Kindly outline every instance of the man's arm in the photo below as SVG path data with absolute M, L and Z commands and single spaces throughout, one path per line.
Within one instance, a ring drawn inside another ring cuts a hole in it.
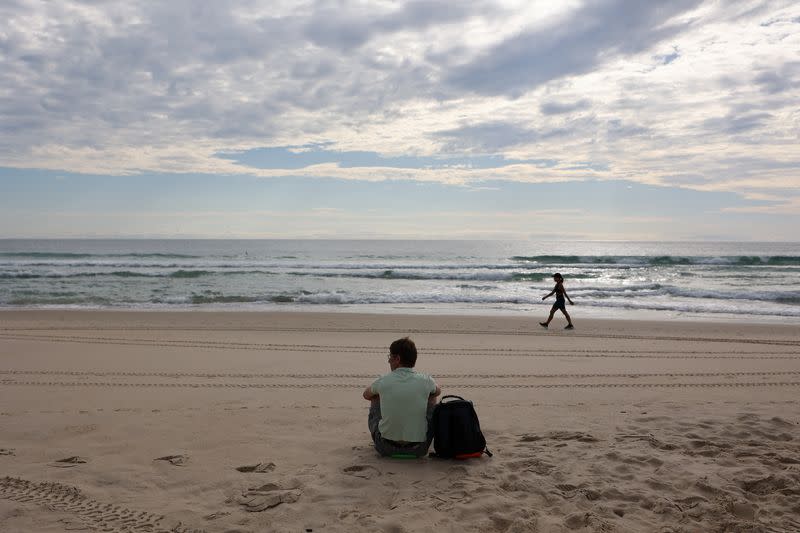
M 432 405 L 436 404 L 437 399 L 440 394 L 441 394 L 441 390 L 439 386 L 435 384 L 435 390 L 429 394 L 428 401 L 428 405 Z
M 370 385 L 364 390 L 363 394 L 363 398 L 366 400 L 371 401 L 374 399 L 378 399 L 379 395 L 374 393 L 372 390 L 372 385 Z

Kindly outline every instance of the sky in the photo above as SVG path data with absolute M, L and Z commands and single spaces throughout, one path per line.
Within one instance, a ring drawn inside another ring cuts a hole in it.
M 416 238 L 796 241 L 800 222 L 800 4 L 792 1 L 612 0 L 339 1 L 51 0 L 4 0 L 0 5 L 0 238 L 138 237 L 235 238 Z

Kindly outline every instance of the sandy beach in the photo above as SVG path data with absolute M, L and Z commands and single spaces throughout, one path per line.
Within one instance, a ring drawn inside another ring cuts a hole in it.
M 57 311 L 0 311 L 0 532 L 112 531 L 333 532 L 726 531 L 800 531 L 800 329 L 797 325 L 576 320 L 577 330 L 567 333 L 557 318 L 550 330 L 539 328 L 534 317 L 427 316 L 336 313 Z M 473 400 L 494 457 L 458 462 L 429 459 L 406 461 L 379 458 L 372 448 L 366 424 L 368 406 L 360 392 L 387 368 L 386 357 L 390 341 L 410 334 L 420 350 L 417 370 L 432 374 L 445 392 Z

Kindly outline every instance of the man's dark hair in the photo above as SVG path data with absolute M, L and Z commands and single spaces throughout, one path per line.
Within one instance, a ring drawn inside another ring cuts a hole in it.
M 390 354 L 395 355 L 400 357 L 401 366 L 412 368 L 414 367 L 417 359 L 417 350 L 413 341 L 410 338 L 406 337 L 405 338 L 399 339 L 393 342 L 390 346 Z

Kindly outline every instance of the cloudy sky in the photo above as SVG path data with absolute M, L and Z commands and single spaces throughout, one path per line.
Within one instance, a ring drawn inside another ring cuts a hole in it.
M 55 0 L 4 0 L 0 5 L 0 237 L 162 236 L 207 237 L 335 237 L 796 240 L 800 221 L 800 4 L 794 1 L 610 0 L 343 1 Z

